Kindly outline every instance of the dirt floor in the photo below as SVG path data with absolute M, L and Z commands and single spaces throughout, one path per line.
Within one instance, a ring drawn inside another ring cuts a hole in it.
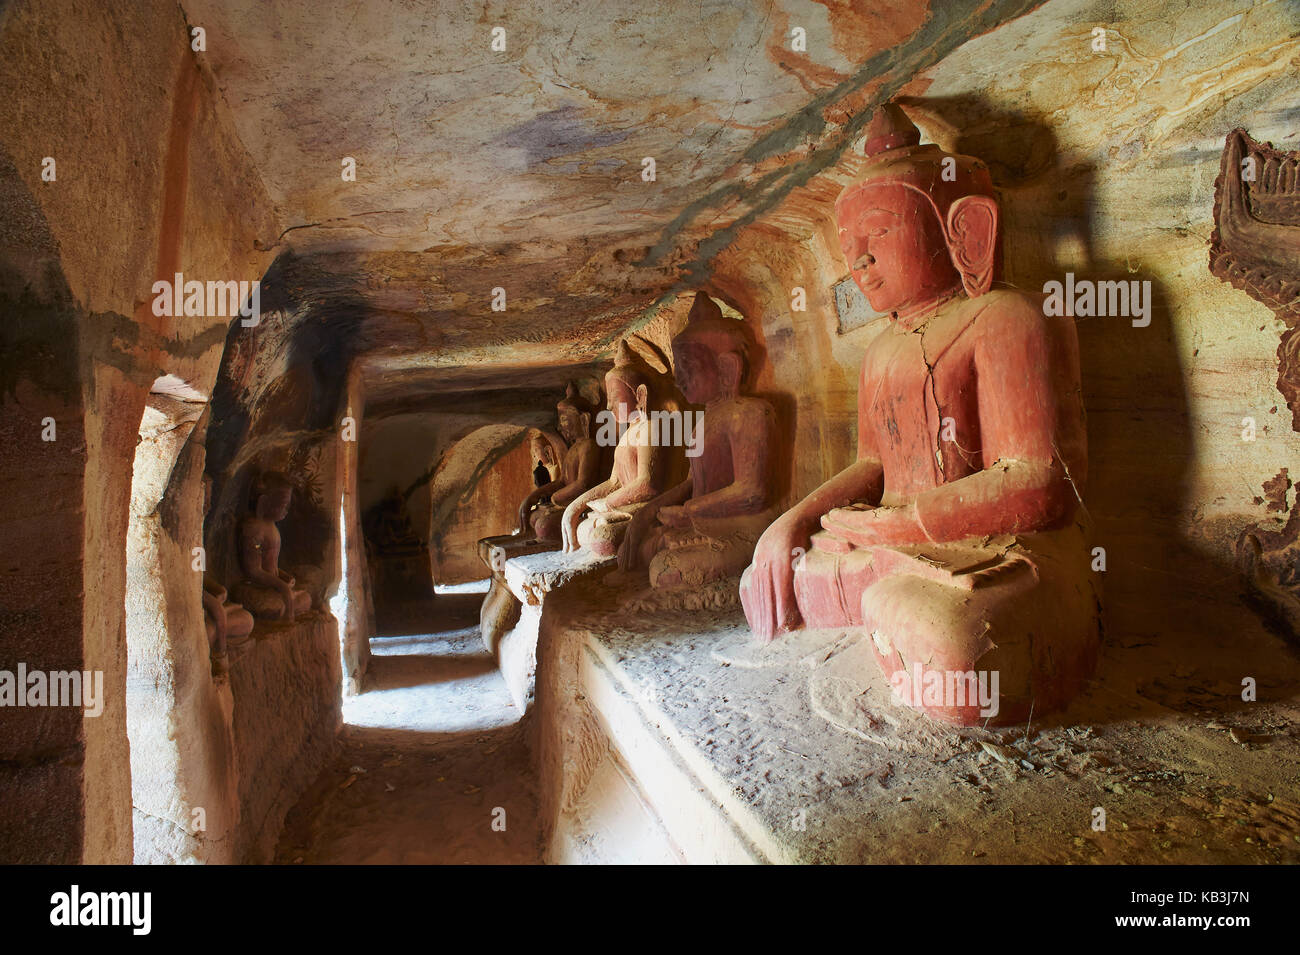
M 482 593 L 439 595 L 433 634 L 375 637 L 371 643 L 373 657 L 363 693 L 345 701 L 341 753 L 289 815 L 275 856 L 278 863 L 319 864 L 387 864 L 530 863 L 538 861 L 535 784 L 518 721 L 520 717 L 490 656 L 483 649 L 477 628 Z

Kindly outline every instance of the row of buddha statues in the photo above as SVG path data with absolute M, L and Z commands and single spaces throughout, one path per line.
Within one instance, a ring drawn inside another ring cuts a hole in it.
M 697 292 L 686 325 L 672 341 L 672 372 L 660 371 L 623 341 L 604 380 L 606 409 L 619 423 L 612 464 L 605 463 L 595 424 L 599 409 L 571 386 L 556 408 L 561 442 L 546 440 L 550 478 L 521 501 L 517 534 L 488 540 L 507 558 L 513 545 L 616 558 L 615 585 L 693 601 L 707 589 L 737 597 L 756 640 L 767 643 L 804 628 L 858 630 L 869 639 L 874 661 L 908 704 L 948 723 L 981 723 L 979 702 L 922 699 L 913 670 L 955 673 L 996 670 L 1000 678 L 999 724 L 1062 707 L 1092 673 L 1099 646 L 1099 608 L 1082 497 L 1088 462 L 1077 341 L 1073 320 L 1045 315 L 1041 298 L 1000 284 L 999 207 L 987 168 L 981 161 L 927 144 L 899 106 L 888 104 L 874 115 L 865 139 L 866 168 L 834 204 L 840 244 L 849 274 L 887 326 L 864 349 L 859 383 L 856 460 L 784 511 L 777 493 L 778 457 L 792 446 L 770 402 L 752 393 L 754 340 L 745 321 L 724 316 L 710 296 Z M 652 433 L 657 413 L 695 410 L 692 454 Z
M 696 294 L 685 329 L 671 341 L 675 374 L 657 369 L 624 340 L 604 380 L 607 418 L 617 424 L 611 464 L 598 439 L 599 409 L 571 383 L 556 410 L 560 442 L 537 433 L 533 441 L 533 458 L 554 477 L 534 489 L 519 505 L 517 542 L 551 544 L 568 554 L 583 551 L 617 559 L 620 583 L 641 572 L 655 590 L 696 594 L 702 586 L 739 574 L 748 563 L 761 533 L 775 517 L 771 455 L 779 443 L 772 403 L 746 392 L 754 341 L 744 321 L 725 317 L 716 302 L 703 292 Z

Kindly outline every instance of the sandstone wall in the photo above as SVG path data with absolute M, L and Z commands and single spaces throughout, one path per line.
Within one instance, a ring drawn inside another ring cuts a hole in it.
M 357 425 L 358 440 L 343 443 L 338 461 L 342 498 L 340 517 L 342 524 L 341 565 L 338 583 L 326 590 L 326 601 L 339 622 L 341 658 L 345 694 L 359 693 L 370 658 L 369 639 L 374 630 L 374 607 L 370 588 L 367 555 L 362 529 L 362 511 L 359 487 L 360 429 L 364 418 L 365 402 L 364 385 L 359 368 L 354 367 L 349 375 L 345 412 Z
M 431 556 L 436 582 L 451 584 L 482 579 L 490 574 L 477 553 L 477 541 L 484 537 L 510 533 L 516 528 L 518 505 L 535 487 L 532 474 L 533 460 L 527 442 L 522 442 L 496 461 L 477 482 L 467 489 L 435 538 L 436 546 Z
M 180 271 L 197 279 L 259 279 L 272 259 L 252 244 L 280 233 L 264 189 L 231 127 L 209 72 L 192 51 L 182 13 L 164 0 L 113 7 L 73 0 L 8 4 L 0 20 L 0 136 L 4 198 L 0 236 L 4 372 L 0 411 L 13 479 L 0 510 L 7 546 L 1 593 L 0 667 L 102 670 L 106 699 L 102 716 L 82 719 L 79 711 L 50 709 L 6 721 L 1 790 L 14 830 L 0 833 L 6 860 L 127 863 L 132 857 L 131 786 L 126 716 L 126 538 L 133 458 L 147 394 L 156 378 L 170 373 L 204 396 L 212 394 L 229 318 L 166 318 L 152 315 L 152 282 Z M 192 516 L 200 509 L 199 465 L 170 486 L 171 504 Z M 174 585 L 199 593 L 189 562 L 176 563 Z M 42 418 L 56 418 L 57 440 L 40 441 Z M 56 180 L 41 181 L 43 158 L 55 159 Z M 198 541 L 175 539 L 170 546 L 185 553 Z M 186 523 L 162 522 L 171 534 Z
M 430 559 L 435 584 L 452 584 L 482 579 L 490 574 L 477 553 L 478 538 L 510 533 L 516 528 L 518 505 L 533 487 L 532 462 L 526 430 L 509 425 L 490 425 L 479 429 L 463 439 L 444 456 L 431 483 Z
M 338 623 L 330 614 L 315 610 L 291 624 L 259 629 L 253 646 L 231 661 L 230 684 L 234 702 L 233 734 L 239 775 L 240 822 L 231 852 L 234 862 L 270 863 L 286 814 L 317 777 L 335 751 L 341 714 Z

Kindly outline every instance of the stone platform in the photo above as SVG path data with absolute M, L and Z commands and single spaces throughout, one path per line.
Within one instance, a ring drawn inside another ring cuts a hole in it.
M 510 629 L 492 643 L 485 633 L 484 638 L 489 651 L 494 652 L 515 706 L 526 714 L 534 699 L 537 658 L 538 635 L 548 594 L 560 587 L 580 580 L 603 568 L 613 568 L 616 559 L 599 557 L 587 551 L 566 555 L 556 549 L 513 556 L 503 562 L 502 569 L 493 575 L 494 591 L 504 586 L 519 605 L 518 615 Z
M 552 580 L 538 624 L 536 705 L 530 719 L 539 768 L 542 835 L 551 862 L 1000 863 L 1219 863 L 1300 862 L 1300 665 L 1276 662 L 1265 702 L 1242 703 L 1238 660 L 1187 660 L 1187 643 L 1115 640 L 1105 649 L 1097 678 L 1067 712 L 998 731 L 956 729 L 930 721 L 893 701 L 883 678 L 867 662 L 859 635 L 844 631 L 805 632 L 756 649 L 740 611 L 630 613 L 596 568 L 567 582 Z M 1270 637 L 1258 635 L 1252 652 L 1277 660 Z M 1094 829 L 1098 808 L 1105 812 L 1106 829 Z

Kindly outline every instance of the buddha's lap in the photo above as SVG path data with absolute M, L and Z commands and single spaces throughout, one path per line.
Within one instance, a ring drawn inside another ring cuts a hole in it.
M 1094 610 L 1084 529 L 1075 525 L 1062 530 L 1028 535 L 1005 547 L 987 547 L 988 563 L 973 574 L 956 574 L 947 580 L 928 563 L 918 561 L 910 550 L 902 560 L 882 559 L 891 548 L 877 548 L 875 557 L 869 549 L 854 548 L 843 554 L 813 548 L 800 560 L 794 571 L 795 598 L 807 626 L 817 628 L 887 622 L 895 628 L 930 629 L 938 632 L 963 630 L 964 621 L 1018 618 L 1029 607 L 1041 622 L 1045 614 L 1073 621 L 1091 618 Z

